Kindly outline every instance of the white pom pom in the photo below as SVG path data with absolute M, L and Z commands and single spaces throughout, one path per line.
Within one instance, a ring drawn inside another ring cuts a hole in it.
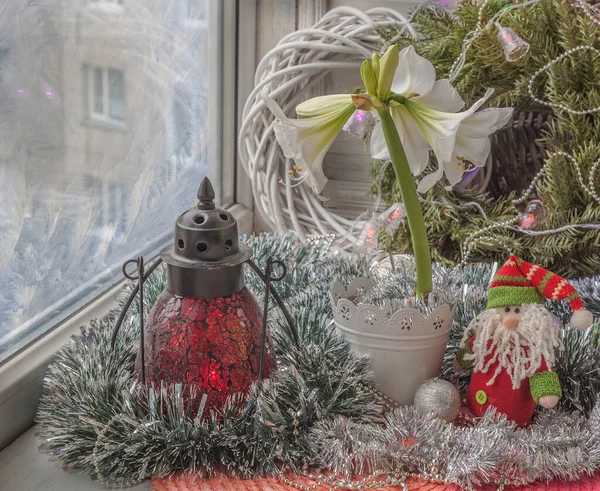
M 592 313 L 586 310 L 578 310 L 574 312 L 570 322 L 571 327 L 580 330 L 584 330 L 588 328 L 592 325 L 593 321 L 593 317 Z

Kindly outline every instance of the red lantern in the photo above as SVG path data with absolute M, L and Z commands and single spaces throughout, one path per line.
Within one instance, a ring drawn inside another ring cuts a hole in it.
M 194 387 L 193 397 L 184 397 L 195 411 L 205 395 L 203 407 L 221 409 L 229 395 L 247 392 L 253 382 L 270 374 L 276 364 L 272 343 L 266 328 L 266 320 L 251 293 L 245 288 L 243 264 L 248 262 L 267 284 L 264 315 L 268 306 L 268 295 L 271 290 L 282 309 L 283 305 L 269 283 L 280 280 L 285 274 L 283 263 L 269 259 L 265 276 L 251 260 L 252 251 L 248 246 L 239 243 L 237 222 L 231 213 L 214 205 L 214 190 L 209 180 L 205 177 L 198 192 L 199 204 L 181 215 L 176 222 L 175 241 L 161 252 L 160 259 L 167 264 L 167 287 L 158 298 L 149 315 L 147 327 L 140 318 L 142 341 L 135 365 L 136 374 L 141 381 L 159 387 L 163 384 L 182 384 L 183 395 L 190 394 L 189 387 Z M 128 278 L 141 280 L 138 290 L 143 303 L 143 282 L 156 266 L 144 274 L 143 258 L 139 258 L 125 264 L 123 270 Z M 125 271 L 130 262 L 137 263 L 138 273 L 134 278 Z M 117 324 L 113 338 L 113 345 L 124 314 L 137 291 L 134 291 Z M 283 275 L 277 278 L 270 277 L 274 263 L 283 268 Z M 284 308 L 284 313 L 289 322 L 290 316 Z M 291 326 L 297 341 L 297 332 Z

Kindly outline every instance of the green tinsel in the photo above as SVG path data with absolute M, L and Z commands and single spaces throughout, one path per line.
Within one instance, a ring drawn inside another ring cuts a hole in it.
M 565 51 L 581 45 L 590 45 L 600 48 L 600 28 L 590 19 L 575 9 L 570 0 L 542 0 L 536 4 L 509 11 L 501 18 L 501 24 L 512 29 L 531 45 L 530 53 L 519 61 L 510 63 L 505 60 L 495 27 L 491 27 L 473 43 L 468 51 L 465 66 L 453 84 L 469 106 L 489 88 L 496 89 L 488 105 L 492 107 L 515 107 L 515 111 L 537 111 L 551 117 L 539 143 L 549 154 L 561 150 L 569 153 L 580 162 L 582 174 L 586 180 L 595 160 L 600 157 L 600 113 L 576 115 L 533 104 L 527 93 L 527 83 L 534 72 Z M 594 275 L 600 263 L 600 229 L 573 229 L 551 235 L 531 236 L 501 228 L 494 228 L 487 234 L 489 238 L 478 243 L 469 259 L 473 261 L 503 260 L 509 250 L 529 261 L 571 278 Z M 425 199 L 456 205 L 472 200 L 479 202 L 490 220 L 485 220 L 474 207 L 464 209 L 423 203 L 423 208 L 434 259 L 453 266 L 461 262 L 467 237 L 492 222 L 501 222 L 515 217 L 524 210 L 525 203 L 518 208 L 510 202 L 517 196 L 511 193 L 497 196 L 479 195 L 469 191 L 445 191 L 443 181 L 426 194 Z M 465 0 L 452 15 L 420 7 L 412 22 L 425 39 L 415 43 L 403 37 L 398 43 L 400 48 L 413 43 L 417 52 L 432 62 L 439 78 L 447 78 L 451 65 L 460 54 L 464 38 L 476 26 L 482 2 Z M 600 205 L 581 187 L 573 164 L 566 159 L 548 157 L 545 164 L 546 174 L 538 182 L 531 198 L 541 199 L 550 214 L 541 229 L 554 229 L 566 224 L 600 224 Z M 582 51 L 553 66 L 536 80 L 535 93 L 540 99 L 582 110 L 600 106 L 600 58 L 588 51 Z M 409 230 L 403 225 L 392 237 L 382 233 L 381 243 L 386 250 L 401 253 L 410 252 Z M 390 204 L 401 200 L 393 173 L 389 168 L 383 181 L 383 197 Z M 489 0 L 484 10 L 484 23 L 510 3 L 506 0 Z M 521 176 L 525 189 L 538 170 L 524 168 L 510 171 Z M 378 31 L 383 40 L 397 39 L 398 27 L 393 25 Z M 372 170 L 376 184 L 381 162 L 374 162 Z M 501 180 L 503 169 L 495 169 L 491 179 Z M 595 189 L 600 193 L 600 176 L 595 175 Z M 372 192 L 378 191 L 373 183 Z
M 328 292 L 332 282 L 337 280 L 347 284 L 357 275 L 369 275 L 369 257 L 331 250 L 329 240 L 321 238 L 305 243 L 290 235 L 281 237 L 265 235 L 248 240 L 260 265 L 272 254 L 286 263 L 290 274 L 275 286 L 288 306 L 300 334 L 303 349 L 297 349 L 277 307 L 272 303 L 269 319 L 279 363 L 278 370 L 259 387 L 255 387 L 248 398 L 232 398 L 221 413 L 205 419 L 194 419 L 185 411 L 180 389 L 169 386 L 155 391 L 143 388 L 132 373 L 139 342 L 137 319 L 140 306 L 135 303 L 118 336 L 115 351 L 110 350 L 110 340 L 115 316 L 102 323 L 93 322 L 59 352 L 44 381 L 45 390 L 36 419 L 43 429 L 44 449 L 62 461 L 65 467 L 82 470 L 112 484 L 133 483 L 150 475 L 159 476 L 186 471 L 209 476 L 220 466 L 241 477 L 277 473 L 279 464 L 300 472 L 308 465 L 333 465 L 322 460 L 323 452 L 318 439 L 342 420 L 363 429 L 366 435 L 376 431 L 384 419 L 384 411 L 372 387 L 367 361 L 356 356 L 334 330 Z M 600 390 L 600 349 L 596 331 L 586 333 L 568 332 L 564 338 L 566 351 L 558 360 L 556 369 L 564 388 L 563 409 L 579 408 L 589 412 Z M 451 364 L 458 342 L 470 320 L 485 308 L 487 288 L 495 267 L 483 264 L 448 272 L 456 279 L 457 309 L 442 375 L 463 386 L 467 379 L 454 380 Z M 588 308 L 596 315 L 600 315 L 600 301 L 597 279 L 583 280 L 577 285 Z M 146 314 L 166 283 L 164 269 L 159 268 L 146 284 L 144 309 Z M 499 462 L 479 461 L 477 455 L 490 455 L 481 449 L 473 449 L 468 469 L 484 473 Z M 569 467 L 558 467 L 555 475 L 574 475 L 596 465 L 594 459 Z M 258 296 L 264 288 L 249 269 L 246 273 L 248 287 Z M 408 292 L 414 279 L 408 272 L 406 278 L 390 275 L 391 281 Z M 505 433 L 510 430 L 510 423 L 493 421 L 493 430 Z M 392 418 L 417 424 L 411 414 L 400 411 Z M 459 479 L 469 486 L 469 474 L 461 467 Z M 581 432 L 566 448 L 571 448 L 587 437 Z M 421 425 L 446 430 L 420 416 Z M 475 441 L 485 441 L 486 428 L 482 427 L 483 434 L 474 434 Z M 563 313 L 560 304 L 550 306 L 557 315 Z M 436 449 L 421 447 L 421 457 Z M 556 455 L 558 446 L 548 448 L 548 455 Z M 443 272 L 437 264 L 433 271 L 441 278 Z M 559 424 L 559 429 L 573 425 L 569 422 Z

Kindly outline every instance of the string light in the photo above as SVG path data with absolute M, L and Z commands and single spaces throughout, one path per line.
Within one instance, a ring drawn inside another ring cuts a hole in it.
M 370 135 L 376 123 L 375 117 L 368 111 L 357 109 L 343 127 L 343 131 L 344 131 L 357 138 L 362 139 Z
M 565 58 L 577 52 L 584 50 L 588 50 L 593 52 L 600 57 L 600 50 L 592 46 L 586 45 L 582 45 L 569 50 L 555 58 L 539 69 L 533 74 L 528 83 L 528 93 L 532 100 L 544 106 L 562 110 L 575 115 L 585 115 L 600 112 L 600 106 L 585 110 L 575 110 L 561 103 L 555 103 L 543 100 L 534 95 L 533 90 L 535 81 L 539 75 L 551 68 L 551 67 Z
M 545 205 L 540 200 L 536 199 L 529 202 L 524 212 L 519 214 L 518 218 L 519 224 L 519 228 L 522 230 L 532 230 L 539 229 L 544 223 L 548 217 L 549 213 Z
M 510 28 L 501 26 L 499 22 L 495 22 L 498 32 L 498 38 L 503 47 L 505 57 L 508 62 L 514 62 L 523 58 L 529 51 L 530 45 L 521 38 Z
M 502 9 L 498 12 L 486 23 L 484 23 L 484 11 L 490 2 L 490 0 L 486 0 L 480 5 L 478 16 L 478 21 L 475 29 L 470 32 L 464 37 L 461 54 L 455 60 L 450 68 L 449 77 L 450 82 L 454 81 L 462 70 L 465 64 L 467 53 L 472 44 L 487 31 L 490 27 L 498 22 L 509 11 L 538 3 L 541 0 L 529 0 L 525 2 L 508 6 Z

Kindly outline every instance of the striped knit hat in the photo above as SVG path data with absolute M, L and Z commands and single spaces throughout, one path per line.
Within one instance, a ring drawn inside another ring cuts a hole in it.
M 592 314 L 584 309 L 584 305 L 579 295 L 572 285 L 563 278 L 539 266 L 524 261 L 520 258 L 513 255 L 506 262 L 497 273 L 491 285 L 488 295 L 488 309 L 497 307 L 512 306 L 531 303 L 543 303 L 544 298 L 554 300 L 568 300 L 574 313 L 571 322 L 571 326 L 580 329 L 586 329 L 592 325 L 593 318 Z

